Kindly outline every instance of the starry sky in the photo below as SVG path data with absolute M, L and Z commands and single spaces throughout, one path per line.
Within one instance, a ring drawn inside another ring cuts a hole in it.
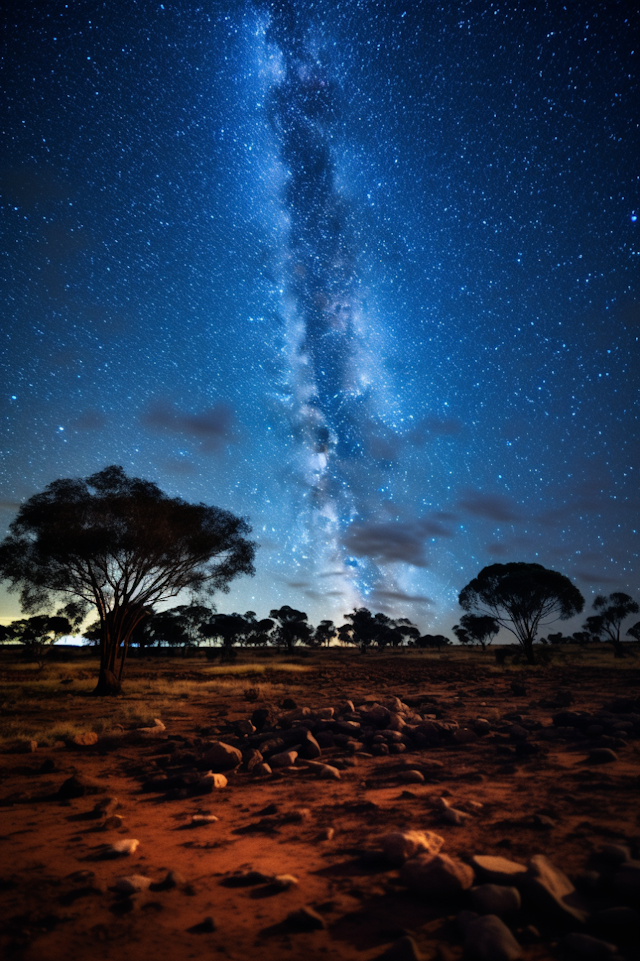
M 356 605 L 412 618 L 423 630 L 448 632 L 459 616 L 457 593 L 486 563 L 533 560 L 569 575 L 587 598 L 620 589 L 638 597 L 640 310 L 640 140 L 637 120 L 640 19 L 625 2 L 546 3 L 415 0 L 319 0 L 232 2 L 49 0 L 43 8 L 18 0 L 3 13 L 5 34 L 0 175 L 3 275 L 0 523 L 4 532 L 20 502 L 60 476 L 85 476 L 113 462 L 185 499 L 216 504 L 249 518 L 259 545 L 255 578 L 236 581 L 218 609 L 267 612 L 283 603 L 335 621 Z M 16 598 L 2 596 L 3 620 L 20 614 Z

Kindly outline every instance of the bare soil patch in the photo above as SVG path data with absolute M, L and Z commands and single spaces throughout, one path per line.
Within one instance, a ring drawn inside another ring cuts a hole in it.
M 125 697 L 109 701 L 90 697 L 97 667 L 87 659 L 47 666 L 41 675 L 3 655 L 1 662 L 3 752 L 0 756 L 0 954 L 29 961 L 117 958 L 121 961 L 167 958 L 296 959 L 374 959 L 393 949 L 397 956 L 449 959 L 473 955 L 459 912 L 479 907 L 470 889 L 442 897 L 411 892 L 401 865 L 385 859 L 382 838 L 393 830 L 431 831 L 445 839 L 441 852 L 470 866 L 475 855 L 498 855 L 526 866 L 533 855 L 544 855 L 575 884 L 586 922 L 535 904 L 523 887 L 521 911 L 504 918 L 527 959 L 578 957 L 567 934 L 578 931 L 611 942 L 603 910 L 638 907 L 637 861 L 640 857 L 640 671 L 634 658 L 616 664 L 608 651 L 592 655 L 570 652 L 546 668 L 497 668 L 491 654 L 393 652 L 363 656 L 351 651 L 325 651 L 290 660 L 242 655 L 234 666 L 213 671 L 204 659 L 131 659 Z M 220 769 L 227 786 L 214 788 L 203 757 L 220 741 L 240 751 L 242 765 Z M 634 935 L 617 931 L 617 952 L 631 961 Z M 260 777 L 248 769 L 259 752 L 273 772 Z M 131 839 L 140 842 L 130 854 L 116 854 L 114 845 Z M 296 753 L 293 765 L 277 767 L 275 756 Z M 636 923 L 627 910 L 624 924 Z

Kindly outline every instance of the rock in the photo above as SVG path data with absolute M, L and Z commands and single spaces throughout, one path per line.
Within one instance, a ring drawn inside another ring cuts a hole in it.
M 265 762 L 256 765 L 252 770 L 252 777 L 264 777 L 272 774 L 272 769 L 270 765 Z
M 156 737 L 163 733 L 166 729 L 162 721 L 158 718 L 153 718 L 153 726 L 145 727 L 138 729 L 138 733 L 146 738 L 151 737 Z
M 99 793 L 105 790 L 105 786 L 97 780 L 87 775 L 81 774 L 76 774 L 64 781 L 57 793 L 58 797 L 62 799 L 71 799 L 93 794 Z
M 418 949 L 417 945 L 413 938 L 407 935 L 401 938 L 384 951 L 382 954 L 378 956 L 377 961 L 422 961 L 424 956 Z
M 98 741 L 98 734 L 92 730 L 88 732 L 80 733 L 73 736 L 66 741 L 67 746 L 71 748 L 75 747 L 80 748 L 90 747 L 96 745 Z
M 461 728 L 453 731 L 451 735 L 451 739 L 454 744 L 462 745 L 478 742 L 478 736 L 471 728 Z
M 537 909 L 547 915 L 555 915 L 556 917 L 571 918 L 581 923 L 586 922 L 587 912 L 573 885 L 565 874 L 557 868 L 543 855 L 536 855 L 530 859 L 526 875 L 518 877 L 515 882 L 522 893 L 525 904 Z
M 322 829 L 318 835 L 317 840 L 322 842 L 323 841 L 330 841 L 334 839 L 335 833 L 335 828 L 331 827 L 327 827 Z
M 385 856 L 391 863 L 400 865 L 417 854 L 424 853 L 433 855 L 438 854 L 444 844 L 444 839 L 435 833 L 415 831 L 398 831 L 388 833 L 381 838 L 381 845 Z
M 600 847 L 596 854 L 598 860 L 614 865 L 618 865 L 631 860 L 631 852 L 627 846 L 616 844 L 605 844 Z
M 137 874 L 118 878 L 115 883 L 115 887 L 120 894 L 130 895 L 148 890 L 153 880 L 145 876 Z
M 445 897 L 459 894 L 463 891 L 469 889 L 473 882 L 473 871 L 469 866 L 458 860 L 442 854 L 419 854 L 405 862 L 400 875 L 401 881 L 412 890 L 427 897 Z
M 107 854 L 113 857 L 127 856 L 133 854 L 139 846 L 140 842 L 136 839 L 123 839 L 113 843 L 107 850 Z
M 124 818 L 119 815 L 114 815 L 107 817 L 102 826 L 103 830 L 116 830 L 121 828 L 124 824 Z
M 340 780 L 341 778 L 340 771 L 334 766 L 324 763 L 312 761 L 307 761 L 306 764 L 307 768 L 311 769 L 316 775 L 322 779 L 327 779 Z
M 299 930 L 318 930 L 326 928 L 325 920 L 311 907 L 305 906 L 297 910 L 291 912 L 287 917 L 287 923 L 292 927 Z
M 609 748 L 603 747 L 598 747 L 593 749 L 589 752 L 588 763 L 595 764 L 602 764 L 614 762 L 618 760 L 618 756 L 614 751 Z
M 230 770 L 239 766 L 242 762 L 242 754 L 239 749 L 223 742 L 215 742 L 209 748 L 202 758 L 201 765 L 207 768 L 210 768 L 212 772 L 220 772 Z
M 585 893 L 591 893 L 596 890 L 600 882 L 601 876 L 599 872 L 585 869 L 576 873 L 572 878 L 573 882 L 578 890 Z
M 191 819 L 190 826 L 195 827 L 204 826 L 209 824 L 218 822 L 218 817 L 213 815 L 194 814 Z
M 280 874 L 278 875 L 274 875 L 271 881 L 271 885 L 275 888 L 281 891 L 289 890 L 291 888 L 299 885 L 299 880 L 296 876 L 289 874 Z
M 265 726 L 269 718 L 270 714 L 269 710 L 266 708 L 259 708 L 254 710 L 251 716 L 251 722 L 255 727 L 258 732 L 261 732 Z
M 478 961 L 516 961 L 522 957 L 522 949 L 507 926 L 497 916 L 489 914 L 470 922 L 467 927 L 464 945 L 464 957 Z
M 486 719 L 482 718 L 478 718 L 473 725 L 473 729 L 479 737 L 487 735 L 491 732 L 491 726 L 490 722 Z
M 298 757 L 298 752 L 294 750 L 288 750 L 290 751 L 285 751 L 275 754 L 270 757 L 270 764 L 272 768 L 286 768 L 294 765 Z
M 363 719 L 367 723 L 381 729 L 386 728 L 391 720 L 391 712 L 385 707 L 381 705 L 375 705 L 368 711 L 364 712 Z
M 212 916 L 206 916 L 203 921 L 189 928 L 188 931 L 192 933 L 212 933 L 216 931 L 216 925 Z
M 227 778 L 222 774 L 209 771 L 192 786 L 193 793 L 200 794 L 210 793 L 215 790 L 223 789 L 227 786 L 228 782 Z
M 255 767 L 263 763 L 264 759 L 262 753 L 256 749 L 252 749 L 246 755 L 245 753 L 243 762 L 246 769 L 249 773 L 253 772 Z
M 160 891 L 173 889 L 177 887 L 184 887 L 187 882 L 186 878 L 179 871 L 173 870 L 169 870 L 162 881 L 152 885 L 151 889 L 155 891 Z
M 118 798 L 114 797 L 108 797 L 98 801 L 95 805 L 92 813 L 98 818 L 101 817 L 108 818 L 115 813 L 118 808 L 119 804 Z
M 471 889 L 471 900 L 473 909 L 482 915 L 491 914 L 501 917 L 507 917 L 516 913 L 521 908 L 521 896 L 516 887 L 492 884 L 485 884 Z
M 603 961 L 613 955 L 617 955 L 617 949 L 615 945 L 598 939 L 583 933 L 573 932 L 562 939 L 561 945 L 571 956 L 589 961 Z
M 425 783 L 425 777 L 421 772 L 415 769 L 411 769 L 401 772 L 398 776 L 398 780 L 403 783 Z
M 455 808 L 445 805 L 441 811 L 441 820 L 447 823 L 455 826 L 459 826 L 463 824 L 472 817 L 471 815 Z
M 256 732 L 256 728 L 252 722 L 246 719 L 242 719 L 236 722 L 235 728 L 239 735 L 248 736 Z
M 527 873 L 527 868 L 521 864 L 499 856 L 477 855 L 472 858 L 472 863 L 479 877 L 491 883 L 510 886 L 517 883 L 518 879 L 522 879 Z
M 301 758 L 311 760 L 319 758 L 322 752 L 319 744 L 315 737 L 307 730 L 304 736 L 300 741 L 298 747 L 298 751 Z

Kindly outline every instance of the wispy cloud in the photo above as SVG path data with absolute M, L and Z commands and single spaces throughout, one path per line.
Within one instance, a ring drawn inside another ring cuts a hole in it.
M 198 413 L 186 413 L 179 410 L 167 401 L 157 401 L 142 415 L 142 424 L 153 430 L 164 430 L 177 433 L 199 442 L 203 452 L 210 453 L 218 452 L 236 439 L 234 411 L 226 404 L 221 402 Z

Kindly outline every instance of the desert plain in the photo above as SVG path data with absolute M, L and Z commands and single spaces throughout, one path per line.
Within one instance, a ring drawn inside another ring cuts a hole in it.
M 634 651 L 619 661 L 605 645 L 557 650 L 548 665 L 497 664 L 492 652 L 451 649 L 442 652 L 325 650 L 282 654 L 243 652 L 228 666 L 197 657 L 131 657 L 122 697 L 92 698 L 98 662 L 86 653 L 29 666 L 10 650 L 1 652 L 0 859 L 0 956 L 27 961 L 201 959 L 337 961 L 343 959 L 514 961 L 521 959 L 628 959 L 640 957 L 640 659 Z

